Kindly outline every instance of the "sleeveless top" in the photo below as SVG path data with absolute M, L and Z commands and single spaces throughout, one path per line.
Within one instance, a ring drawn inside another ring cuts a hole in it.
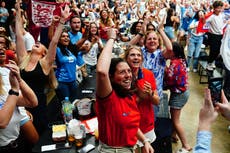
M 21 76 L 22 78 L 29 86 L 35 93 L 37 96 L 37 93 L 44 93 L 44 91 L 46 83 L 48 83 L 48 75 L 45 75 L 40 64 L 40 62 L 38 62 L 34 70 L 30 71 L 21 70 Z
M 173 23 L 175 22 L 171 21 L 171 15 L 170 17 L 168 16 L 167 16 L 165 25 L 163 26 L 168 26 L 173 27 Z

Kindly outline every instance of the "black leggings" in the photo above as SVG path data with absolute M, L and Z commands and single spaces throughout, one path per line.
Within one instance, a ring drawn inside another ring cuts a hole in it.
M 222 37 L 224 35 L 215 35 L 217 34 L 208 33 L 208 43 L 210 47 L 210 51 L 208 59 L 208 63 L 212 63 L 218 56 L 220 52 L 221 43 Z

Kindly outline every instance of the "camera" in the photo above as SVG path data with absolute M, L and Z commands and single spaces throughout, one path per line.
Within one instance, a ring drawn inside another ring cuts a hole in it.
M 213 103 L 213 105 L 216 105 L 214 104 L 221 101 L 221 92 L 223 85 L 223 79 L 222 77 L 218 77 L 216 78 L 210 78 L 208 82 L 208 88 L 210 89 L 212 101 Z

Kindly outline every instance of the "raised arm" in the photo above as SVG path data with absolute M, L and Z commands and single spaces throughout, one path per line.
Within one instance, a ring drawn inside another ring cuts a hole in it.
M 49 72 L 52 67 L 52 65 L 55 59 L 56 53 L 56 48 L 60 37 L 63 29 L 63 27 L 67 19 L 70 16 L 71 12 L 70 14 L 70 9 L 68 5 L 64 5 L 64 11 L 62 7 L 61 10 L 61 15 L 58 26 L 57 26 L 54 36 L 53 36 L 49 45 L 47 54 L 46 54 L 42 60 L 43 66 L 45 66 L 45 69 Z
M 210 130 L 212 125 L 216 119 L 218 115 L 217 111 L 214 107 L 212 103 L 211 96 L 210 92 L 208 88 L 205 88 L 205 97 L 203 105 L 200 110 L 199 116 L 199 120 L 197 136 L 197 141 L 193 152 L 196 153 L 210 153 L 211 151 L 211 142 L 212 136 Z
M 163 55 L 166 59 L 170 59 L 172 56 L 173 50 L 172 52 L 173 47 L 172 49 L 172 43 L 171 41 L 165 33 L 164 31 L 163 22 L 165 20 L 166 16 L 164 16 L 162 20 L 163 21 L 160 21 L 158 29 L 158 31 L 160 34 L 163 40 L 164 46 L 165 46 L 165 50 L 163 51 Z
M 137 34 L 130 40 L 129 45 L 136 45 L 144 35 L 146 32 L 146 28 L 149 21 L 148 18 L 145 18 L 143 24 L 142 22 L 142 27 L 141 31 Z
M 36 96 L 32 89 L 28 86 L 22 78 L 21 79 L 19 68 L 15 62 L 11 60 L 10 59 L 10 63 L 5 66 L 11 70 L 10 76 L 11 88 L 16 91 L 20 90 L 19 97 L 17 102 L 17 106 L 34 107 L 38 105 L 37 97 Z
M 15 22 L 16 38 L 16 51 L 19 64 L 18 62 L 19 66 L 22 62 L 24 58 L 27 54 L 23 37 L 22 28 L 23 28 L 22 23 L 22 19 L 20 6 L 20 2 L 19 1 L 15 4 L 16 14 Z
M 101 97 L 102 98 L 107 96 L 111 93 L 112 89 L 111 83 L 109 77 L 109 70 L 111 62 L 112 55 L 112 51 L 115 39 L 116 39 L 116 33 L 115 29 L 109 29 L 108 32 L 109 39 L 108 40 L 99 57 L 97 65 L 96 82 L 97 80 L 96 87 L 96 92 L 97 96 Z

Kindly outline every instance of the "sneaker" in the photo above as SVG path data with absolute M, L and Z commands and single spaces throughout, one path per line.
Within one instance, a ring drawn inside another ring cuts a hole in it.
M 198 70 L 197 69 L 193 69 L 193 71 L 195 74 Z
M 187 70 L 188 73 L 190 70 L 190 68 L 185 69 Z
M 214 63 L 213 63 L 211 63 L 211 65 L 213 68 L 214 70 L 216 67 Z
M 214 70 L 213 65 L 212 63 L 208 63 L 206 67 L 207 70 L 212 71 Z
M 183 148 L 179 149 L 176 153 L 188 153 L 193 150 L 192 149 L 191 147 L 189 150 L 187 150 Z

